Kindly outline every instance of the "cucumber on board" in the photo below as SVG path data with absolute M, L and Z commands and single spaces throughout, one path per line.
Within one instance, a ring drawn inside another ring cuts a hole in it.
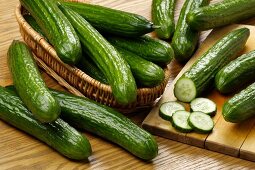
M 199 133 L 208 133 L 212 131 L 214 126 L 214 123 L 211 117 L 210 116 L 210 115 L 204 113 L 199 111 L 195 111 L 197 112 L 192 112 L 189 117 L 188 120 L 188 124 L 191 126 L 193 130 Z
M 55 121 L 50 123 L 42 123 L 35 119 L 32 113 L 28 111 L 28 110 L 22 101 L 18 96 L 15 91 L 13 86 L 6 88 L 0 86 L 0 119 L 13 126 L 27 133 L 45 143 L 63 155 L 71 159 L 77 160 L 81 160 L 86 159 L 90 156 L 92 152 L 91 150 L 91 146 L 89 142 L 86 138 L 72 127 L 65 122 L 59 118 Z
M 171 45 L 174 50 L 175 55 L 175 59 L 180 62 L 183 63 L 187 62 L 191 57 L 195 51 L 196 48 L 198 43 L 199 37 L 199 32 L 191 29 L 189 25 L 186 23 L 186 19 L 187 15 L 189 12 L 194 10 L 199 7 L 207 5 L 209 2 L 209 0 L 185 0 L 184 4 L 181 10 L 172 41 Z
M 247 19 L 253 17 L 255 17 L 255 0 L 224 0 L 224 1 L 209 5 L 204 7 L 198 8 L 190 12 L 187 17 L 187 22 L 190 26 L 193 29 L 202 31 L 203 30 L 207 30 L 218 27 L 235 23 L 246 20 Z
M 109 8 L 97 5 L 90 4 L 86 3 L 68 2 L 63 2 L 61 3 L 78 13 L 83 17 L 94 27 L 101 32 L 104 32 L 122 36 L 128 36 L 126 37 L 134 36 L 132 37 L 140 36 L 147 33 L 151 32 L 156 28 L 159 26 L 154 26 L 153 23 L 146 19 L 145 17 L 135 14 L 114 9 Z
M 249 83 L 255 81 L 255 50 L 245 54 L 244 54 L 231 62 L 220 70 L 217 74 L 215 78 L 215 83 L 217 90 L 218 90 L 222 93 L 228 93 L 235 92 Z
M 175 112 L 174 112 L 172 116 L 172 126 L 179 131 L 182 132 L 186 133 L 187 132 L 191 132 L 193 130 L 191 126 L 188 123 L 188 119 L 190 115 L 190 112 L 188 112 L 184 110 L 180 110 Z
M 26 8 L 36 21 L 49 41 L 53 46 L 61 60 L 68 64 L 76 64 L 79 60 L 81 56 L 81 45 L 78 37 L 74 29 L 71 24 L 68 20 L 60 10 L 55 2 L 51 0 L 20 0 L 21 5 Z
M 105 76 L 108 82 L 111 87 L 113 96 L 119 104 L 126 105 L 136 101 L 137 94 L 137 90 L 136 83 L 130 68 L 128 64 L 114 47 L 94 28 L 81 16 L 79 14 L 63 4 L 59 4 L 59 7 L 61 10 L 69 20 L 77 32 L 77 33 L 84 48 L 84 51 L 88 51 L 90 57 Z
M 175 113 L 177 111 L 181 110 L 185 111 L 185 107 L 181 104 L 177 102 L 173 101 L 169 101 L 169 102 L 162 103 L 160 106 L 159 111 L 159 115 L 162 119 L 170 121 L 172 121 L 172 117 L 173 113 Z
M 250 34 L 249 28 L 241 28 L 236 30 L 232 31 L 219 40 L 206 52 L 179 78 L 175 84 L 174 89 L 174 94 L 176 98 L 180 101 L 185 102 L 190 102 L 198 96 L 200 96 L 203 92 L 207 92 L 212 87 L 214 83 L 214 79 L 218 71 L 226 65 L 238 55 L 238 53 L 242 51 Z
M 255 116 L 255 83 L 253 83 L 239 93 L 235 95 L 223 104 L 222 114 L 225 120 L 229 122 L 238 123 L 248 119 L 254 116 Z
M 36 118 L 42 122 L 52 122 L 56 120 L 59 115 L 61 110 L 59 104 L 51 94 L 48 89 L 42 78 L 37 66 L 33 58 L 31 51 L 26 44 L 18 40 L 14 40 L 10 46 L 8 51 L 7 58 L 8 63 L 9 67 L 13 80 L 14 85 L 16 86 L 17 92 L 27 107 L 33 114 Z
M 217 108 L 216 103 L 211 100 L 207 98 L 203 98 L 201 97 L 199 98 L 195 98 L 195 99 L 191 101 L 190 106 L 191 111 L 194 112 L 202 112 L 211 116 L 214 116 L 216 114 L 217 110 Z

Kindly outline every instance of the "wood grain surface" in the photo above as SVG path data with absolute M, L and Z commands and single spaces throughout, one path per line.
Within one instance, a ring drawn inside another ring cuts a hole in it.
M 155 136 L 159 146 L 159 155 L 153 160 L 149 162 L 145 162 L 135 157 L 116 145 L 86 132 L 84 133 L 89 139 L 92 145 L 93 153 L 88 162 L 74 162 L 63 157 L 43 143 L 3 122 L 0 120 L 0 169 L 54 169 L 137 169 L 255 169 L 255 163 L 235 158 L 214 152 L 209 151 L 192 146 Z M 13 39 L 21 39 L 18 26 L 15 19 L 14 10 L 19 0 L 0 0 L 0 85 L 4 86 L 12 83 L 6 60 L 6 54 L 8 47 Z M 91 3 L 99 4 L 110 7 L 140 14 L 150 19 L 151 0 L 90 0 Z M 143 120 L 149 112 L 149 110 L 130 114 L 129 117 L 135 122 L 140 125 Z M 175 62 L 171 62 L 172 77 L 169 82 L 169 85 L 180 70 L 183 67 Z M 52 79 L 42 72 L 43 77 L 49 87 L 64 90 Z M 177 19 L 183 0 L 179 0 L 176 9 L 176 17 Z M 253 129 L 254 133 L 249 135 L 249 143 L 253 143 L 252 139 L 254 136 L 255 130 Z M 243 147 L 240 152 L 249 152 L 250 147 Z M 201 39 L 202 41 L 209 32 L 203 32 Z M 246 23 L 253 24 L 255 20 L 246 21 Z

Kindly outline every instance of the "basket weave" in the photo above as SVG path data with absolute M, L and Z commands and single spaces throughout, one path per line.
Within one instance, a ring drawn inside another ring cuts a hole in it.
M 111 87 L 100 82 L 92 78 L 88 75 L 79 69 L 75 67 L 66 64 L 61 61 L 53 47 L 42 37 L 35 31 L 31 27 L 25 20 L 23 17 L 23 15 L 28 12 L 20 5 L 18 5 L 15 12 L 16 16 L 20 29 L 21 34 L 24 40 L 34 53 L 34 57 L 38 65 L 42 68 L 51 76 L 55 79 L 63 86 L 72 93 L 79 96 L 85 96 L 96 101 L 101 103 L 123 111 L 124 112 L 131 112 L 138 108 L 146 107 L 151 106 L 156 99 L 161 96 L 170 77 L 170 72 L 169 68 L 164 68 L 165 74 L 165 78 L 163 82 L 159 85 L 151 88 L 137 88 L 137 98 L 136 102 L 124 106 L 117 103 L 112 94 Z

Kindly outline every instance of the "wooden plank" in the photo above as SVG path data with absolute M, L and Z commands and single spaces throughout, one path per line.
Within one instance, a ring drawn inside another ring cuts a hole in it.
M 217 113 L 213 119 L 215 123 L 215 127 L 213 131 L 209 136 L 205 134 L 189 133 L 188 134 L 177 132 L 171 127 L 165 125 L 169 122 L 163 120 L 158 116 L 159 108 L 160 104 L 164 102 L 176 100 L 173 93 L 174 84 L 178 79 L 199 57 L 206 51 L 219 39 L 232 30 L 243 27 L 248 27 L 253 35 L 255 34 L 255 26 L 237 25 L 233 25 L 223 28 L 214 30 L 207 38 L 192 58 L 183 68 L 171 85 L 167 87 L 160 101 L 159 102 L 146 118 L 143 123 L 143 127 L 148 130 L 153 134 L 157 134 L 164 137 L 180 141 L 179 139 L 181 138 L 181 142 L 200 147 L 205 147 L 210 150 L 212 150 L 234 156 L 239 156 L 239 150 L 241 146 L 253 125 L 255 120 L 234 126 L 224 121 L 221 115 L 223 103 L 231 96 L 224 96 L 220 94 L 215 90 L 207 96 L 209 98 L 216 102 L 218 108 Z M 255 49 L 255 38 L 254 36 L 250 36 L 248 40 L 245 48 L 242 53 L 245 53 Z M 185 137 L 182 136 L 185 135 Z
M 245 160 L 255 161 L 255 141 L 254 143 L 255 137 L 255 126 L 253 126 L 252 130 L 250 132 L 244 142 L 240 149 L 240 158 L 247 159 Z

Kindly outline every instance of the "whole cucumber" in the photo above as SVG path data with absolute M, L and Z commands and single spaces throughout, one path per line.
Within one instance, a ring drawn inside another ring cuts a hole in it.
M 51 123 L 41 123 L 35 119 L 31 112 L 29 112 L 24 104 L 13 89 L 13 86 L 9 89 L 0 86 L 0 119 L 27 133 L 45 143 L 56 150 L 63 155 L 71 159 L 77 160 L 81 160 L 86 159 L 91 155 L 91 147 L 89 141 L 82 135 L 72 127 L 62 120 L 58 119 Z
M 122 57 L 118 52 L 109 42 L 105 40 L 103 36 L 95 29 L 82 17 L 77 13 L 71 9 L 60 3 L 59 7 L 65 15 L 70 21 L 76 30 L 79 37 L 85 49 L 83 50 L 88 51 L 89 55 L 94 62 L 103 73 L 107 79 L 108 82 L 112 89 L 113 96 L 119 104 L 126 105 L 136 101 L 137 93 L 137 89 L 135 80 L 128 64 Z
M 153 0 L 152 3 L 152 20 L 155 25 L 160 26 L 160 28 L 155 29 L 155 31 L 158 37 L 162 39 L 167 39 L 171 38 L 175 30 L 174 15 L 174 10 L 176 2 L 176 0 Z
M 202 31 L 203 30 L 207 30 L 218 27 L 235 23 L 246 20 L 247 19 L 253 17 L 255 17 L 255 0 L 224 0 L 224 1 L 209 5 L 209 6 L 198 8 L 190 12 L 187 17 L 187 22 L 190 26 L 193 29 Z
M 20 0 L 21 4 L 26 8 L 36 21 L 49 41 L 53 46 L 61 60 L 66 63 L 70 64 L 74 64 L 78 62 L 81 56 L 81 47 L 79 39 L 74 29 L 71 24 L 68 20 L 58 8 L 55 2 L 51 0 Z
M 172 42 L 171 44 L 174 50 L 176 60 L 182 63 L 184 63 L 188 61 L 194 53 L 198 43 L 199 37 L 199 32 L 191 29 L 191 27 L 186 23 L 186 19 L 187 15 L 189 12 L 194 10 L 197 8 L 207 5 L 209 2 L 209 0 L 186 0 L 181 10 L 174 35 L 173 36 Z
M 130 37 L 131 36 L 136 37 L 153 31 L 155 27 L 152 22 L 151 22 L 144 17 L 139 15 L 114 9 L 109 8 L 97 5 L 90 4 L 86 3 L 68 2 L 62 2 L 63 4 L 78 13 L 83 17 L 94 27 L 101 32 L 105 32 L 117 35 Z
M 42 122 L 51 122 L 57 119 L 59 115 L 61 110 L 59 105 L 55 98 L 51 95 L 42 78 L 35 62 L 33 59 L 32 53 L 25 43 L 21 42 L 17 40 L 14 40 L 9 48 L 8 53 L 8 59 L 7 57 L 9 67 L 13 80 L 15 87 L 16 85 L 17 92 L 29 110 L 33 113 L 36 118 Z
M 251 51 L 250 53 L 244 54 L 231 62 L 223 68 L 218 72 L 215 78 L 215 84 L 217 89 L 222 93 L 229 93 L 234 92 L 238 90 L 248 83 L 251 82 L 255 81 L 255 51 Z

